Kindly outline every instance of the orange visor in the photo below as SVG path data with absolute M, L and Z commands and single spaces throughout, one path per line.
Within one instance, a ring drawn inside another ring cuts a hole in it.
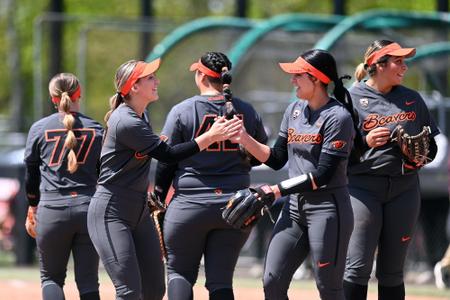
M 397 43 L 392 43 L 372 53 L 367 59 L 366 64 L 369 66 L 377 62 L 382 57 L 386 55 L 401 57 L 406 57 L 406 58 L 414 56 L 416 52 L 416 48 L 403 48 Z
M 81 88 L 79 84 L 78 86 L 74 93 L 71 95 L 70 96 L 71 101 L 73 102 L 79 99 L 81 95 Z M 58 104 L 61 100 L 61 98 L 59 97 L 52 97 L 51 100 L 54 104 Z
M 157 71 L 159 67 L 161 62 L 161 61 L 160 57 L 148 63 L 141 61 L 138 62 L 135 67 L 133 71 L 126 82 L 121 89 L 120 92 L 123 97 L 127 95 L 130 91 L 132 87 L 136 82 L 139 79 L 147 76 Z
M 190 67 L 190 71 L 195 71 L 197 70 L 203 73 L 208 76 L 215 78 L 220 78 L 221 74 L 214 71 L 202 64 L 201 60 L 197 61 L 199 62 L 193 63 Z
M 327 84 L 331 81 L 330 78 L 310 64 L 305 60 L 301 57 L 298 57 L 297 60 L 291 63 L 279 63 L 279 65 L 284 72 L 291 74 L 298 74 L 307 73 L 315 77 L 325 84 Z

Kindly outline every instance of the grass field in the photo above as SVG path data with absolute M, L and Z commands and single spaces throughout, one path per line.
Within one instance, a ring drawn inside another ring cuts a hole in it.
M 25 268 L 6 266 L 0 267 L 0 298 L 3 300 L 26 300 L 40 299 L 39 270 L 35 267 L 29 267 Z M 263 299 L 262 284 L 260 278 L 249 278 L 237 277 L 235 280 L 235 295 L 236 299 Z M 450 300 L 450 290 L 445 291 L 441 291 L 430 285 L 407 285 L 407 299 L 412 300 Z M 319 299 L 315 286 L 314 281 L 302 281 L 292 281 L 289 294 L 291 299 Z M 102 269 L 100 272 L 101 295 L 102 299 L 114 299 L 114 289 L 106 273 Z M 73 271 L 69 269 L 65 290 L 66 300 L 74 300 L 79 299 L 75 284 L 74 285 Z M 195 299 L 204 300 L 208 299 L 207 292 L 204 287 L 204 278 L 200 277 L 194 291 L 195 295 Z M 376 284 L 372 282 L 369 292 L 369 300 L 376 300 Z

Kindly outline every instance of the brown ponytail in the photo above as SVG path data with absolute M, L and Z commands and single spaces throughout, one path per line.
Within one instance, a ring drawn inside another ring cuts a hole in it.
M 134 60 L 130 60 L 122 64 L 116 71 L 114 84 L 115 84 L 116 91 L 120 91 L 125 84 L 132 73 L 138 62 L 138 61 Z M 128 95 L 124 97 L 120 92 L 117 92 L 109 99 L 110 109 L 105 115 L 104 119 L 105 123 L 107 123 L 112 113 L 128 96 Z
M 73 101 L 78 101 L 78 98 L 73 98 L 75 94 L 80 92 L 80 85 L 78 80 L 73 74 L 67 73 L 61 73 L 54 76 L 49 83 L 49 91 L 52 99 L 56 99 L 60 102 L 54 102 L 57 106 L 58 110 L 65 113 L 63 120 L 64 127 L 67 131 L 66 138 L 63 145 L 68 149 L 67 162 L 67 169 L 71 174 L 76 172 L 78 168 L 77 158 L 74 149 L 77 145 L 77 140 L 73 130 L 75 119 L 71 112 L 71 106 Z
M 105 123 L 107 123 L 112 113 L 120 104 L 124 102 L 123 99 L 122 95 L 118 92 L 116 94 L 111 97 L 110 97 L 109 101 L 110 105 L 110 109 L 105 115 L 104 119 Z
M 356 67 L 354 75 L 357 81 L 359 82 L 364 79 L 367 75 L 368 74 L 365 68 L 365 64 L 363 63 L 361 63 Z
M 63 92 L 61 96 L 61 100 L 59 106 L 60 110 L 62 110 L 65 114 L 63 121 L 63 125 L 67 130 L 66 138 L 64 144 L 64 145 L 69 151 L 67 157 L 67 169 L 71 174 L 75 172 L 78 168 L 77 159 L 74 149 L 77 144 L 77 140 L 73 131 L 73 127 L 75 122 L 75 117 L 70 113 L 71 100 L 67 92 Z

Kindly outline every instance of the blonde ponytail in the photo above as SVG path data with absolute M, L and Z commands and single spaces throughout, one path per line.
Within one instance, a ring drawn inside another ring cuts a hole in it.
M 365 64 L 363 63 L 361 63 L 356 67 L 354 75 L 357 81 L 359 82 L 366 77 L 368 73 L 367 72 L 365 68 Z
M 63 125 L 67 130 L 66 138 L 64 144 L 65 147 L 69 150 L 67 158 L 67 170 L 72 174 L 77 171 L 78 167 L 77 158 L 76 154 L 74 150 L 77 144 L 77 140 L 73 130 L 72 131 L 75 121 L 75 117 L 70 113 L 71 100 L 68 92 L 63 92 L 61 95 L 61 100 L 59 106 L 60 110 L 64 112 L 65 114 L 63 121 Z

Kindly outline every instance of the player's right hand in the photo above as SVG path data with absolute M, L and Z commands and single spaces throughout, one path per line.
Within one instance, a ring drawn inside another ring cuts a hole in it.
M 210 135 L 211 139 L 215 142 L 227 140 L 234 135 L 240 130 L 243 125 L 242 120 L 236 117 L 232 118 L 233 119 L 227 120 L 224 116 L 220 116 L 222 117 L 217 118 L 207 133 Z
M 389 128 L 385 127 L 377 127 L 369 132 L 366 137 L 367 145 L 372 148 L 380 147 L 381 146 L 387 143 L 390 139 L 390 132 Z
M 36 230 L 37 220 L 36 216 L 37 212 L 37 206 L 35 207 L 29 206 L 26 219 L 25 226 L 27 232 L 31 237 L 36 238 Z
M 245 126 L 242 126 L 241 128 L 235 135 L 231 136 L 229 140 L 233 143 L 240 144 L 242 144 L 242 141 L 245 140 L 245 136 L 249 134 L 247 132 Z

